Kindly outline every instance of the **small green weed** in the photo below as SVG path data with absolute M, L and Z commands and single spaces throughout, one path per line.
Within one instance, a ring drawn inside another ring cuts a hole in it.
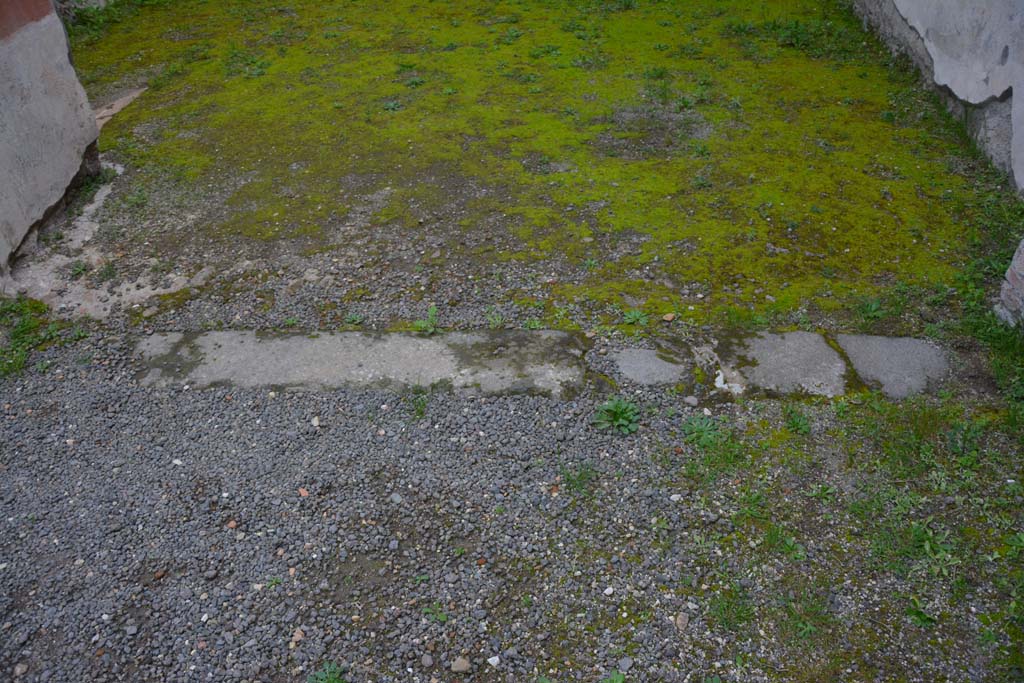
M 919 599 L 915 596 L 910 596 L 910 604 L 906 609 L 905 613 L 912 624 L 921 628 L 929 628 L 937 623 L 937 618 L 927 612 Z
M 709 602 L 709 615 L 716 625 L 726 630 L 735 632 L 745 626 L 754 617 L 754 609 L 748 594 L 738 583 L 734 585 L 720 589 Z
M 570 470 L 564 467 L 561 470 L 561 475 L 567 489 L 572 493 L 583 497 L 588 498 L 593 494 L 593 490 L 599 478 L 599 472 L 588 463 L 583 463 L 574 470 Z
M 881 300 L 876 298 L 869 298 L 861 301 L 857 307 L 857 312 L 863 322 L 868 323 L 878 321 L 885 317 L 887 313 L 882 304 Z
M 742 495 L 740 502 L 740 507 L 735 517 L 737 521 L 746 521 L 763 520 L 767 518 L 767 513 L 765 509 L 767 502 L 764 494 L 759 491 L 750 491 Z
M 346 683 L 346 681 L 342 676 L 342 671 L 341 667 L 334 663 L 324 663 L 318 670 L 307 678 L 307 683 Z
M 504 317 L 494 306 L 487 308 L 486 316 L 488 328 L 493 330 L 498 329 L 503 327 L 505 323 Z
M 825 484 L 819 484 L 811 489 L 807 494 L 810 498 L 818 500 L 825 504 L 831 503 L 836 498 L 838 491 L 835 487 Z
M 498 39 L 498 43 L 504 45 L 510 45 L 515 42 L 524 35 L 522 31 L 514 27 L 509 27 Z
M 90 266 L 85 262 L 80 260 L 76 260 L 70 265 L 69 275 L 72 280 L 76 280 L 80 278 L 90 270 Z
M 441 603 L 434 603 L 434 604 L 424 608 L 423 613 L 427 618 L 428 620 L 443 624 L 448 621 L 449 617 L 443 610 Z
M 645 326 L 649 324 L 649 316 L 641 310 L 635 309 L 627 310 L 623 315 L 623 322 L 628 325 Z
M 800 640 L 809 640 L 830 624 L 832 620 L 828 612 L 827 607 L 823 599 L 811 592 L 805 592 L 799 598 L 787 601 L 785 610 L 789 627 L 792 633 Z
M 613 397 L 597 408 L 595 415 L 592 422 L 599 430 L 611 429 L 627 436 L 637 431 L 639 427 L 639 408 L 635 403 L 628 401 L 621 397 Z
M 846 419 L 849 413 L 849 402 L 845 399 L 838 399 L 833 405 L 833 407 L 836 417 L 840 419 Z
M 783 410 L 786 428 L 792 433 L 800 435 L 806 435 L 810 433 L 811 429 L 811 425 L 808 418 L 797 406 L 787 405 Z
M 806 558 L 806 550 L 804 546 L 797 541 L 795 537 L 789 536 L 782 540 L 782 552 L 794 560 L 800 561 Z
M 694 416 L 685 421 L 682 427 L 684 435 L 687 441 L 696 445 L 700 448 L 705 449 L 712 448 L 721 442 L 723 434 L 717 421 L 710 417 L 704 416 Z
M 549 44 L 532 49 L 529 53 L 529 56 L 533 59 L 537 59 L 548 56 L 560 56 L 560 50 L 559 46 Z
M 236 45 L 230 45 L 224 61 L 225 71 L 228 77 L 243 75 L 249 79 L 264 76 L 271 63 L 263 58 L 260 54 L 240 48 Z
M 594 71 L 603 69 L 608 66 L 610 59 L 608 55 L 596 49 L 579 55 L 572 60 L 572 65 L 578 68 L 590 71 Z
M 441 329 L 439 325 L 437 307 L 433 305 L 428 308 L 427 318 L 415 320 L 412 325 L 414 331 L 421 334 L 428 336 L 438 333 Z
M 410 401 L 413 411 L 414 416 L 418 419 L 423 419 L 426 415 L 429 397 L 424 393 L 417 393 L 412 397 Z

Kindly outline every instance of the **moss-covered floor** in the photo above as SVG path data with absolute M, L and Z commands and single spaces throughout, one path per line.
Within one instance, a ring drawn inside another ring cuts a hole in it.
M 669 2 L 312 2 L 183 0 L 129 5 L 72 31 L 76 65 L 93 101 L 100 104 L 141 83 L 150 89 L 103 130 L 101 148 L 130 169 L 108 222 L 122 227 L 109 234 L 123 249 L 162 258 L 219 261 L 266 257 L 272 263 L 301 263 L 302 258 L 404 272 L 388 296 L 448 304 L 445 283 L 468 275 L 488 279 L 489 304 L 530 306 L 547 326 L 568 326 L 567 306 L 613 324 L 617 307 L 696 321 L 819 320 L 863 307 L 870 319 L 895 284 L 922 300 L 943 295 L 965 260 L 978 189 L 975 162 L 959 130 L 841 3 L 806 0 Z M 344 299 L 373 298 L 373 286 L 361 278 Z M 931 319 L 910 316 L 900 332 L 923 332 Z

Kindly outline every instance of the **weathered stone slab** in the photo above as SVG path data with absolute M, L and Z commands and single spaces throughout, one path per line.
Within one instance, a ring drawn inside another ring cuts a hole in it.
M 995 308 L 996 314 L 1005 322 L 1010 325 L 1015 325 L 1024 318 L 1024 240 L 1018 246 L 1011 262 L 1006 272 L 1002 283 L 999 301 Z
M 619 373 L 629 381 L 644 385 L 652 385 L 675 384 L 681 381 L 687 374 L 688 366 L 682 362 L 669 360 L 657 351 L 648 349 L 622 349 L 609 354 Z
M 879 386 L 884 394 L 892 399 L 900 399 L 926 391 L 929 385 L 942 381 L 949 373 L 949 362 L 946 351 L 926 340 L 866 335 L 838 335 L 837 341 L 850 360 L 860 378 L 866 383 Z
M 85 152 L 97 138 L 98 129 L 85 94 L 70 63 L 64 29 L 49 0 L 4 0 L 0 5 L 0 189 L 0 275 L 4 275 L 10 257 L 28 233 L 62 198 L 81 167 Z
M 421 337 L 407 334 L 335 333 L 312 335 L 265 335 L 250 331 L 221 331 L 189 335 L 171 333 L 148 336 L 140 341 L 136 349 L 150 369 L 141 377 L 145 384 L 183 383 L 200 387 L 215 385 L 260 386 L 300 389 L 326 389 L 346 386 L 369 387 L 428 387 L 448 384 L 455 389 L 487 394 L 508 393 L 539 393 L 560 396 L 580 386 L 585 375 L 581 349 L 572 335 L 556 331 L 451 333 L 432 337 Z
M 750 387 L 776 394 L 790 394 L 799 393 L 830 397 L 845 393 L 846 365 L 839 353 L 831 347 L 821 335 L 808 332 L 796 331 L 781 334 L 763 333 L 739 342 L 722 357 L 721 375 L 718 380 L 719 386 L 735 391 L 744 391 Z

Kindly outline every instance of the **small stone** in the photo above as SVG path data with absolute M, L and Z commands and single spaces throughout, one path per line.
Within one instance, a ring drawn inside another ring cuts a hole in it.
M 313 427 L 318 428 L 320 427 L 320 422 L 319 417 L 316 416 L 312 418 L 311 423 Z
M 389 551 L 393 552 L 398 550 L 399 546 L 399 541 L 396 539 L 392 539 L 389 543 L 389 547 L 388 545 Z
M 126 635 L 131 636 L 135 636 L 138 631 L 138 627 L 133 624 L 126 626 L 125 632 L 126 630 Z
M 183 466 L 184 464 L 182 460 L 178 459 L 174 459 L 173 461 L 172 459 L 172 464 L 176 466 Z
M 677 630 L 681 633 L 685 632 L 688 627 L 689 621 L 689 615 L 685 612 L 681 612 L 676 615 L 674 620 L 674 624 Z
M 457 673 L 465 673 L 471 670 L 471 664 L 469 660 L 464 657 L 458 657 L 451 663 L 451 671 Z
M 303 639 L 305 635 L 303 630 L 297 627 L 294 631 L 290 642 L 293 647 L 299 643 Z
M 424 668 L 429 668 L 433 666 L 434 662 L 433 657 L 429 654 L 424 654 L 421 659 L 421 663 Z
M 605 596 L 609 596 L 613 595 L 614 591 L 614 587 L 608 586 L 603 592 Z
M 626 656 L 620 659 L 618 663 L 618 670 L 622 673 L 626 673 L 633 665 L 633 661 L 631 657 Z
M 699 401 L 697 397 L 691 395 L 686 397 L 682 400 L 687 406 L 695 407 L 699 405 Z
M 14 669 L 14 673 L 15 677 L 20 677 L 26 674 L 28 670 L 28 665 L 22 662 L 17 664 Z
M 396 492 L 391 494 L 390 499 L 392 503 L 397 504 L 401 504 L 403 501 L 403 497 L 398 493 Z
M 662 317 L 663 321 L 667 322 L 671 322 L 675 320 L 676 316 L 674 313 L 668 313 L 663 316 Z
M 675 503 L 680 502 L 683 498 L 684 497 L 680 494 L 672 494 L 670 497 L 670 501 Z
M 489 664 L 493 667 L 498 667 L 500 660 L 499 656 L 495 655 L 487 659 L 488 664 Z

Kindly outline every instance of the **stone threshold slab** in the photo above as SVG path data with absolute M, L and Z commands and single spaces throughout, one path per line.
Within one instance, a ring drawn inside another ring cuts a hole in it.
M 560 397 L 576 394 L 592 371 L 596 376 L 607 372 L 621 387 L 666 385 L 695 387 L 694 370 L 697 365 L 715 378 L 715 391 L 722 395 L 800 395 L 833 397 L 866 387 L 878 389 L 892 399 L 902 399 L 937 386 L 950 375 L 948 352 L 928 340 L 862 335 L 838 335 L 833 339 L 814 332 L 759 333 L 710 347 L 672 350 L 618 349 L 607 355 L 607 362 L 586 354 L 588 344 L 581 336 L 559 331 L 488 331 L 454 332 L 428 337 L 400 333 L 336 332 L 309 334 L 258 333 L 253 331 L 217 331 L 190 334 L 168 333 L 149 335 L 138 342 L 137 351 L 145 366 L 138 378 L 146 385 L 185 384 L 201 388 L 222 385 L 292 389 L 328 389 L 344 387 L 439 387 L 485 394 L 536 393 Z
M 154 334 L 141 339 L 136 348 L 147 368 L 139 376 L 144 385 L 186 384 L 197 387 L 223 385 L 301 389 L 327 389 L 343 387 L 432 387 L 440 385 L 484 394 L 538 393 L 561 397 L 581 388 L 584 379 L 583 346 L 577 336 L 555 331 L 515 331 L 455 332 L 429 337 L 400 333 L 337 332 L 310 334 L 267 334 L 250 331 L 216 331 L 190 334 L 174 333 Z
M 927 340 L 911 338 L 839 334 L 833 339 L 812 332 L 795 331 L 783 333 L 762 333 L 730 342 L 720 353 L 721 363 L 717 384 L 735 393 L 743 393 L 751 389 L 779 395 L 796 394 L 831 397 L 842 395 L 851 390 L 866 387 L 877 389 L 891 399 L 902 399 L 923 392 L 942 383 L 950 374 L 949 355 L 944 349 Z

